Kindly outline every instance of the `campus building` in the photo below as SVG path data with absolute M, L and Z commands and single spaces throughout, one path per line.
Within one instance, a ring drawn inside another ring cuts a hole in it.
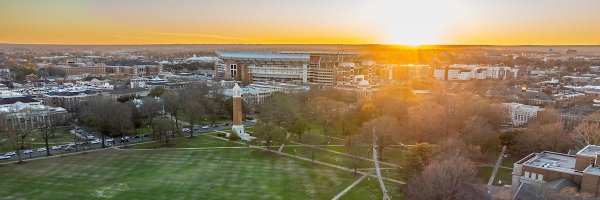
M 14 95 L 16 96 L 4 96 L 0 97 L 0 114 L 2 114 L 7 126 L 23 127 L 24 126 L 39 128 L 52 125 L 50 124 L 60 124 L 66 122 L 70 116 L 64 108 L 45 106 L 39 101 L 30 96 Z
M 355 85 L 359 82 L 353 82 L 355 75 L 363 74 L 362 61 L 358 53 L 352 52 L 344 52 L 340 51 L 336 52 L 322 51 L 281 51 L 280 54 L 290 54 L 294 55 L 301 54 L 308 54 L 310 57 L 310 62 L 308 66 L 308 83 L 317 84 L 328 86 L 343 85 Z
M 69 111 L 74 111 L 81 103 L 86 101 L 90 98 L 99 94 L 89 90 L 82 90 L 78 91 L 63 91 L 49 92 L 44 94 L 45 100 L 45 105 L 55 107 L 60 107 L 64 108 Z
M 223 78 L 226 80 L 231 80 L 240 81 L 244 83 L 271 81 L 295 83 L 308 83 L 308 67 L 310 58 L 308 54 L 284 54 L 262 53 L 225 52 L 219 52 L 218 54 L 220 59 L 224 61 L 224 71 Z
M 474 80 L 495 79 L 499 79 L 503 80 L 517 77 L 519 69 L 515 68 L 499 66 L 485 66 L 475 65 L 456 64 L 448 66 L 447 68 L 435 68 L 433 71 L 433 77 L 439 80 Z
M 515 127 L 522 126 L 528 123 L 531 119 L 535 117 L 539 111 L 544 110 L 538 106 L 534 106 L 528 105 L 512 102 L 513 103 L 504 103 L 502 104 L 506 110 L 507 111 L 507 115 L 506 117 L 508 118 L 507 123 Z
M 592 145 L 588 145 L 574 155 L 546 151 L 539 153 L 533 153 L 514 163 L 512 175 L 512 187 L 514 194 L 514 199 L 531 199 L 539 194 L 539 185 L 544 185 L 551 189 L 560 190 L 564 188 L 571 187 L 582 193 L 587 193 L 596 197 L 600 197 L 600 160 L 597 159 L 600 152 L 600 146 Z

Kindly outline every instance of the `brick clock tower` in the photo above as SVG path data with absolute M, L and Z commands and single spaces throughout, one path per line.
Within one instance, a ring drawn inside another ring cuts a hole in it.
M 232 95 L 233 103 L 233 120 L 232 131 L 234 131 L 241 139 L 246 140 L 250 140 L 254 138 L 248 134 L 244 131 L 243 119 L 242 108 L 242 90 L 237 83 L 236 83 L 232 90 L 233 96 Z

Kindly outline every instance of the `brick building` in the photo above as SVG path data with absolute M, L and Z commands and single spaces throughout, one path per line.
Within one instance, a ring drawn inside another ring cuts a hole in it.
M 513 199 L 529 199 L 529 197 L 538 195 L 535 189 L 537 185 L 546 185 L 554 189 L 559 190 L 568 187 L 572 187 L 580 192 L 590 194 L 596 197 L 600 197 L 600 160 L 597 160 L 600 150 L 600 146 L 592 145 L 588 145 L 574 155 L 546 151 L 539 153 L 533 153 L 514 163 L 512 175 L 512 187 L 515 194 Z

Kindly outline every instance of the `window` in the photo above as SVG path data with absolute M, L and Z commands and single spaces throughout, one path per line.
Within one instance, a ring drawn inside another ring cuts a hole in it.
M 525 177 L 529 178 L 530 177 L 530 173 L 526 171 L 525 170 L 524 175 Z
M 538 180 L 543 181 L 543 174 L 539 174 L 537 178 Z
M 536 179 L 536 175 L 538 174 L 535 173 L 531 173 L 531 177 L 529 178 Z

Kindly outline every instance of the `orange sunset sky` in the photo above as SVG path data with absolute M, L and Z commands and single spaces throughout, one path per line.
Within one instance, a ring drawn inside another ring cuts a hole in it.
M 429 44 L 513 45 L 532 44 L 600 44 L 600 1 L 596 0 L 401 0 L 113 0 L 0 0 L 0 43 L 89 44 L 236 44 L 244 43 L 293 44 L 404 44 L 412 45 Z

